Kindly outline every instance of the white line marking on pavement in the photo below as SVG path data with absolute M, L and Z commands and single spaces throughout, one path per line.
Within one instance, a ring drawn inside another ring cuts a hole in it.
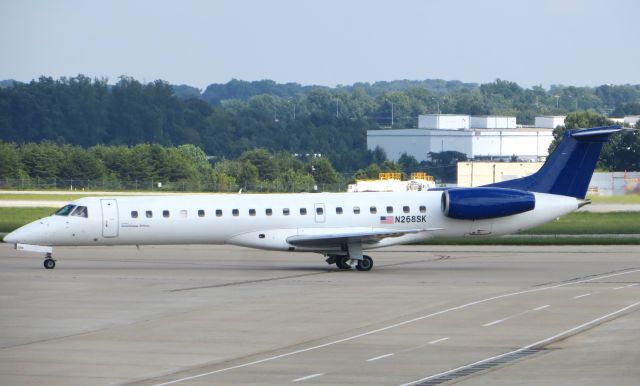
M 632 270 L 592 277 L 587 279 L 562 283 L 545 287 L 539 287 L 495 296 L 452 307 L 439 311 L 414 318 L 359 334 L 332 341 L 322 344 L 269 357 L 224 368 L 156 384 L 153 386 L 163 386 L 199 378 L 219 373 L 255 365 L 323 348 L 385 331 L 458 310 L 464 309 L 472 306 L 519 295 L 533 293 L 578 284 L 584 283 L 627 274 L 640 272 L 640 268 Z
M 429 342 L 430 345 L 436 344 L 447 340 L 450 338 L 448 337 L 445 337 Z
M 634 284 L 630 284 L 618 287 L 614 287 L 613 290 L 618 290 L 631 287 L 638 285 L 638 283 L 632 283 Z
M 436 378 L 468 368 L 513 354 L 534 348 L 538 346 L 543 346 L 559 338 L 572 335 L 575 332 L 586 327 L 597 324 L 603 320 L 626 311 L 635 307 L 640 306 L 640 302 L 635 303 L 613 312 L 587 322 L 580 325 L 564 331 L 560 333 L 528 345 L 513 351 L 480 360 L 473 363 L 462 366 L 443 372 L 426 377 L 400 385 L 401 386 L 408 386 L 423 382 Z
M 573 299 L 577 299 L 581 298 L 592 295 L 589 293 L 585 293 L 587 294 L 583 294 L 576 296 L 574 296 Z
M 551 306 L 549 305 L 542 305 L 544 306 L 537 307 L 533 309 L 533 311 L 537 311 L 545 309 Z
M 378 356 L 373 358 L 367 359 L 367 362 L 370 362 L 378 360 L 389 357 L 395 355 L 394 353 L 388 353 L 390 354 L 386 354 Z
M 503 319 L 498 319 L 500 320 L 496 320 L 482 325 L 484 326 L 482 327 L 487 327 L 501 323 L 505 320 Z
M 293 380 L 292 382 L 298 382 L 314 378 L 324 375 L 324 373 L 317 373 L 315 374 L 314 374 L 299 378 Z

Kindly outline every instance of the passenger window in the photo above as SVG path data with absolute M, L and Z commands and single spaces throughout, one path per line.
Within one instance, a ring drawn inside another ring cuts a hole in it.
M 136 211 L 131 211 L 131 218 L 138 218 L 138 212 Z
M 283 215 L 285 216 L 289 216 L 290 212 L 289 208 L 283 208 Z
M 68 216 L 71 212 L 76 206 L 70 204 L 63 207 L 56 212 L 55 215 L 64 216 Z
M 356 214 L 360 214 L 360 208 L 357 206 L 356 205 L 353 209 L 353 213 Z
M 187 218 L 188 216 L 188 211 L 186 210 L 180 210 L 180 217 L 183 218 Z
M 343 210 L 342 207 L 336 207 L 336 214 L 343 214 Z
M 300 215 L 306 215 L 307 213 L 307 209 L 305 208 L 300 208 Z
M 78 217 L 88 218 L 87 207 L 85 206 L 77 206 L 75 210 L 71 213 L 71 216 Z
M 419 209 L 420 213 L 426 213 L 426 206 L 422 205 L 424 206 L 420 206 Z
M 217 209 L 215 213 L 216 213 L 216 217 L 220 217 L 224 214 L 223 213 L 221 209 Z
M 318 207 L 316 208 L 316 212 L 318 215 L 322 215 L 323 213 L 323 209 L 322 207 Z
M 200 209 L 199 211 L 198 209 L 198 216 L 200 217 L 204 217 L 205 215 L 205 210 Z
M 170 212 L 167 210 L 163 210 L 162 214 L 164 218 L 169 218 L 170 216 Z
M 377 212 L 377 208 L 375 206 L 371 206 L 370 209 L 370 213 L 372 214 L 376 214 Z
M 153 216 L 153 214 L 151 210 L 147 210 L 146 213 L 146 217 L 148 218 L 152 218 Z
M 405 213 L 409 213 L 410 211 L 410 207 L 408 206 L 403 206 L 403 212 Z
M 256 210 L 254 209 L 249 209 L 249 215 L 251 216 L 255 216 L 256 214 Z
M 239 210 L 237 209 L 233 209 L 232 211 L 232 215 L 235 216 L 239 216 Z
M 268 216 L 272 216 L 272 212 L 273 213 L 271 208 L 267 208 L 265 211 L 265 214 Z
M 388 214 L 392 214 L 393 212 L 393 208 L 392 206 L 388 206 L 386 207 L 386 211 Z

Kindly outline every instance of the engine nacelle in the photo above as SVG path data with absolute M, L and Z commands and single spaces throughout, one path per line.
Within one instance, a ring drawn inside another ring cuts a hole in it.
M 443 191 L 441 201 L 443 214 L 450 218 L 467 220 L 486 219 L 508 216 L 518 214 L 535 209 L 535 197 L 533 193 L 520 190 L 502 188 L 480 187 L 476 188 L 455 188 Z

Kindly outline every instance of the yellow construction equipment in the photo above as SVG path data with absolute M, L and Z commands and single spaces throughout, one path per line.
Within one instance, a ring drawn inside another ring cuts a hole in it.
M 401 180 L 401 173 L 399 172 L 383 172 L 379 173 L 379 180 Z

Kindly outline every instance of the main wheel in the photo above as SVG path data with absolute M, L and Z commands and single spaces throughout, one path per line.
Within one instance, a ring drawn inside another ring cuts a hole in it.
M 51 269 L 55 268 L 55 260 L 48 258 L 49 259 L 45 259 L 43 264 L 45 269 Z
M 344 270 L 351 269 L 351 266 L 348 264 L 349 256 L 338 256 L 336 259 L 336 266 L 340 269 Z
M 372 258 L 366 255 L 364 255 L 362 260 L 359 260 L 355 268 L 359 271 L 369 271 L 371 270 L 373 266 L 373 262 Z

